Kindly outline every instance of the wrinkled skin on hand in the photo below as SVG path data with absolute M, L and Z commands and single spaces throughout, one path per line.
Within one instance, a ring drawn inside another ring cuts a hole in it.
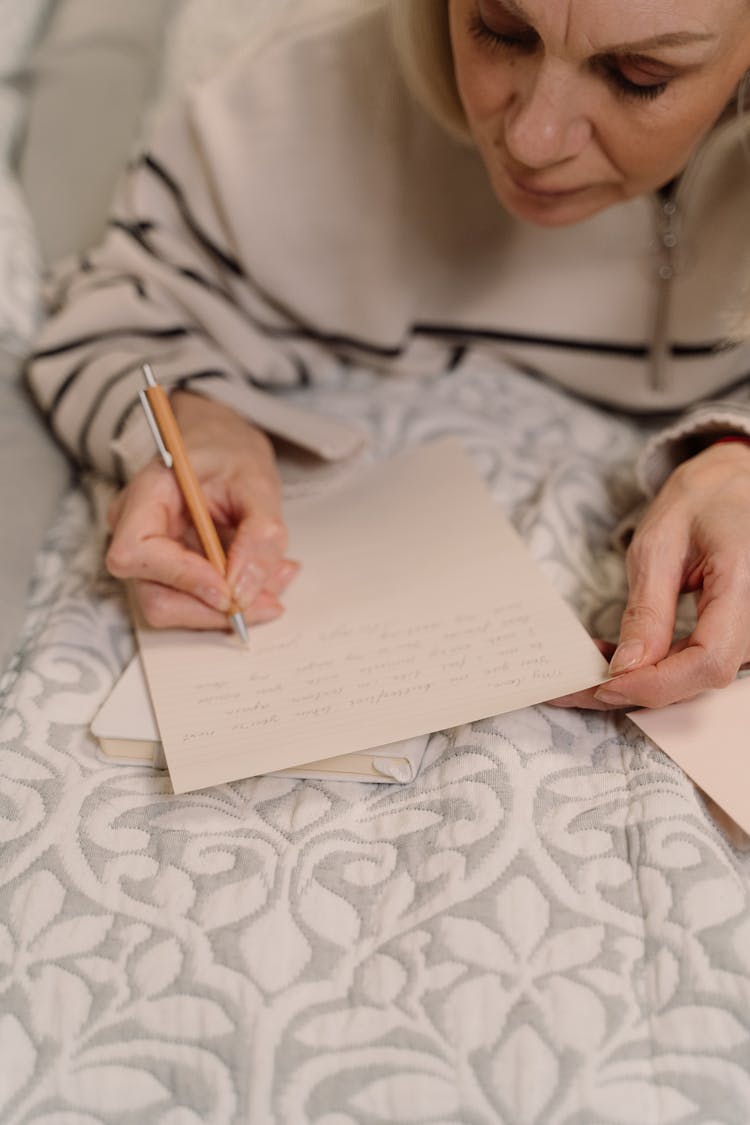
M 621 625 L 620 640 L 611 668 L 615 678 L 602 686 L 555 701 L 558 705 L 602 709 L 645 707 L 655 708 L 691 698 L 707 689 L 722 687 L 732 682 L 741 666 L 750 661 L 750 445 L 734 442 L 715 444 L 676 468 L 659 491 L 634 535 L 627 557 L 629 594 Z M 678 600 L 682 592 L 695 593 L 698 619 L 691 635 L 672 641 Z M 601 649 L 609 656 L 606 644 Z
M 241 609 L 249 625 L 271 620 L 283 611 L 279 598 L 298 570 L 298 563 L 285 558 L 287 535 L 281 511 L 281 492 L 272 445 L 265 434 L 222 405 L 187 392 L 175 392 L 170 398 L 187 450 L 227 554 L 227 575 L 222 577 L 203 555 L 173 472 L 155 459 L 139 472 L 113 501 L 108 517 L 113 534 L 105 563 L 115 577 L 133 580 L 135 593 L 147 623 L 154 627 L 183 627 L 197 629 L 226 629 L 229 609 Z

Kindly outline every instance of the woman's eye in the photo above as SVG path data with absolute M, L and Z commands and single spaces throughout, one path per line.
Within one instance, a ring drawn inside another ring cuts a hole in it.
M 500 29 L 492 26 L 483 19 L 479 11 L 475 11 L 470 18 L 469 31 L 478 43 L 492 47 L 503 47 L 526 51 L 533 51 L 537 45 L 538 39 L 537 34 L 530 28 L 522 24 L 509 23 L 507 28 Z
M 651 72 L 650 67 L 657 64 L 635 57 L 602 57 L 596 62 L 600 71 L 620 96 L 646 101 L 655 99 L 665 92 L 673 76 Z M 470 17 L 469 30 L 474 39 L 481 44 L 495 49 L 502 48 L 531 53 L 539 46 L 539 36 L 533 28 L 508 17 L 501 27 L 485 18 L 479 4 Z
M 628 97 L 644 100 L 654 100 L 664 93 L 670 83 L 671 78 L 653 76 L 644 71 L 641 77 L 636 78 L 630 75 L 623 69 L 622 64 L 615 61 L 610 61 L 604 63 L 604 70 L 606 78 L 615 88 L 618 93 Z

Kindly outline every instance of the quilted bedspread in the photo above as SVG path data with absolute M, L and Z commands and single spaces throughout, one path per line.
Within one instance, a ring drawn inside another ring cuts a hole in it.
M 84 492 L 71 491 L 38 561 L 23 643 L 0 688 L 0 1121 L 5 1125 L 110 1125 L 379 1125 L 384 1122 L 441 1125 L 748 1125 L 750 1111 L 750 841 L 717 821 L 690 781 L 623 716 L 557 710 L 545 705 L 433 735 L 419 778 L 405 787 L 260 778 L 176 798 L 164 773 L 103 761 L 86 728 L 134 649 L 121 591 L 102 571 L 102 536 Z M 363 372 L 333 373 L 300 397 L 319 410 L 365 423 L 377 457 L 448 434 L 459 437 L 547 575 L 596 635 L 615 638 L 624 595 L 624 558 L 610 543 L 611 530 L 636 499 L 631 464 L 652 423 L 603 412 L 529 376 L 486 374 L 479 355 L 452 375 L 428 383 L 389 383 Z

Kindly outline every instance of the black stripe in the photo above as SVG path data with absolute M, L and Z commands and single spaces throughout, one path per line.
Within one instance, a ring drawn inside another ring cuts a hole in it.
M 123 459 L 119 452 L 114 452 L 114 481 L 121 490 L 127 482 Z
M 173 389 L 181 390 L 188 389 L 191 383 L 212 378 L 220 378 L 226 380 L 227 376 L 225 372 L 217 368 L 218 369 L 208 369 L 181 376 L 172 386 Z
M 78 338 L 56 346 L 32 353 L 30 359 L 34 361 L 54 357 L 93 343 L 125 337 L 141 337 L 151 339 L 171 339 L 185 337 L 196 334 L 198 330 L 194 328 L 178 327 L 162 329 L 151 329 L 143 327 L 132 326 L 125 328 L 112 329 Z
M 239 262 L 227 252 L 218 247 L 215 243 L 202 229 L 192 214 L 182 190 L 174 179 L 166 170 L 149 152 L 142 157 L 141 163 L 160 179 L 173 196 L 177 208 L 184 222 L 193 235 L 209 254 L 218 260 L 222 265 L 236 276 L 241 278 L 245 275 Z
M 128 223 L 123 220 L 111 219 L 108 224 L 111 229 L 119 230 L 135 240 L 142 249 L 159 263 L 181 276 L 199 285 L 208 291 L 217 294 L 235 307 L 238 307 L 233 295 L 223 286 L 199 273 L 194 269 L 178 265 L 162 256 L 149 242 L 139 224 Z M 156 228 L 152 226 L 146 233 L 152 233 Z
M 488 340 L 496 342 L 578 351 L 587 351 L 597 354 L 615 355 L 637 359 L 649 358 L 652 350 L 650 345 L 626 343 L 566 337 L 542 336 L 482 328 L 466 328 L 457 326 L 428 323 L 416 323 L 412 329 L 413 335 L 468 341 Z M 714 341 L 700 344 L 673 344 L 669 350 L 674 357 L 702 357 L 737 347 L 735 343 L 728 341 Z
M 255 289 L 266 304 L 272 304 L 247 274 L 238 259 L 219 247 L 202 229 L 190 210 L 184 194 L 176 181 L 150 153 L 145 153 L 138 164 L 157 176 L 173 196 L 178 212 L 200 246 L 230 272 Z M 137 231 L 126 224 L 111 223 L 119 226 L 138 240 L 143 248 L 157 260 L 185 277 L 224 297 L 259 331 L 269 335 L 288 333 L 290 339 L 300 335 L 299 331 L 291 327 L 281 328 L 267 325 L 258 320 L 255 314 L 238 303 L 236 297 L 216 282 L 193 270 L 176 264 L 163 258 Z M 303 332 L 304 337 L 315 338 L 309 333 Z M 148 230 L 159 229 L 152 225 Z
M 650 348 L 642 344 L 629 344 L 571 337 L 539 336 L 529 334 L 484 328 L 466 328 L 459 326 L 420 322 L 413 325 L 412 330 L 413 335 L 466 342 L 476 342 L 485 341 L 579 351 L 588 351 L 598 354 L 612 354 L 641 359 L 650 355 Z
M 92 466 L 88 443 L 89 436 L 97 414 L 104 400 L 109 393 L 119 382 L 141 366 L 142 360 L 139 358 L 132 361 L 109 376 L 99 388 L 90 405 L 79 431 L 77 446 L 81 463 L 88 467 Z
M 710 344 L 671 344 L 670 351 L 673 357 L 680 358 L 704 357 L 712 354 L 729 351 L 739 347 L 739 342 L 723 340 Z
M 268 337 L 278 339 L 318 339 L 311 330 L 289 326 L 270 325 L 260 320 L 249 310 L 240 305 L 233 294 L 220 284 L 191 268 L 181 266 L 166 258 L 143 235 L 137 225 L 129 224 L 121 220 L 111 220 L 109 226 L 122 232 L 133 238 L 145 252 L 161 265 L 171 270 L 179 276 L 198 285 L 228 302 L 237 313 L 257 332 Z M 244 277 L 245 284 L 252 285 L 250 277 Z
M 191 268 L 181 266 L 166 258 L 142 234 L 136 225 L 129 224 L 121 220 L 111 220 L 109 226 L 122 232 L 133 238 L 145 252 L 161 265 L 183 278 L 196 284 L 224 300 L 258 333 L 272 339 L 289 339 L 312 340 L 325 344 L 328 342 L 313 330 L 302 327 L 289 325 L 281 326 L 276 324 L 272 325 L 259 320 L 255 314 L 238 303 L 234 295 L 220 284 Z M 258 292 L 258 287 L 253 285 L 252 279 L 246 276 L 243 280 L 248 287 L 252 286 Z M 267 301 L 261 293 L 259 299 Z
M 171 385 L 177 389 L 185 389 L 191 382 L 206 379 L 219 377 L 226 380 L 227 374 L 219 369 L 206 369 L 182 376 Z M 117 440 L 121 437 L 134 411 L 140 407 L 140 400 L 136 396 L 124 409 L 117 420 L 112 431 L 112 441 Z M 118 477 L 124 481 L 124 470 L 120 457 L 118 471 Z
M 112 440 L 117 440 L 122 434 L 132 414 L 136 408 L 140 407 L 140 399 L 136 397 L 126 406 L 120 415 L 115 424 L 112 431 Z
M 446 366 L 446 371 L 450 373 L 455 372 L 461 364 L 468 350 L 466 344 L 461 344 L 453 348 L 453 349 Z
M 407 338 L 419 336 L 441 339 L 447 338 L 464 345 L 482 341 L 582 352 L 643 360 L 651 354 L 651 345 L 570 337 L 547 336 L 476 327 L 417 322 L 407 334 Z M 267 325 L 242 308 L 243 313 L 259 331 L 275 339 L 309 339 L 329 348 L 346 348 L 387 359 L 399 359 L 409 345 L 379 345 L 343 334 L 318 332 L 311 328 Z M 150 154 L 146 154 L 141 162 L 161 179 L 173 195 L 178 209 L 187 226 L 202 246 L 237 276 L 249 282 L 239 262 L 222 250 L 203 232 L 190 212 L 182 192 L 175 180 Z M 165 262 L 128 224 L 116 224 L 138 239 L 149 253 L 187 278 L 228 298 L 227 293 L 214 283 L 194 271 Z M 706 343 L 686 345 L 674 344 L 670 353 L 676 357 L 704 357 L 733 346 L 722 340 Z M 139 224 L 144 230 L 147 224 Z
M 88 293 L 92 293 L 107 289 L 115 288 L 122 285 L 126 285 L 133 288 L 139 298 L 145 299 L 147 295 L 145 285 L 142 278 L 134 274 L 122 272 L 124 273 L 108 274 L 104 279 L 98 279 L 94 282 L 89 284 L 85 291 Z
M 400 345 L 380 345 L 342 334 L 320 332 L 303 327 L 286 328 L 257 325 L 259 329 L 273 339 L 307 339 L 332 349 L 344 348 L 387 359 L 398 359 L 407 351 L 411 337 L 420 337 L 459 342 L 468 348 L 474 343 L 485 341 L 497 343 L 609 355 L 632 359 L 643 360 L 650 357 L 651 345 L 566 337 L 545 336 L 474 327 L 470 328 L 416 322 L 406 334 L 407 343 Z M 686 345 L 677 344 L 671 345 L 671 353 L 676 357 L 703 357 L 738 346 L 722 340 L 707 343 Z
M 388 359 L 398 359 L 407 349 L 408 345 L 380 345 L 360 340 L 343 334 L 322 332 L 302 326 L 289 328 L 258 325 L 259 329 L 270 338 L 296 340 L 311 341 L 331 349 L 342 348 L 358 351 Z
M 296 371 L 298 384 L 301 387 L 309 387 L 312 382 L 310 371 L 306 363 L 298 356 L 291 354 L 289 358 Z M 255 382 L 251 375 L 247 375 L 250 382 Z
M 151 221 L 135 221 L 129 222 L 112 218 L 108 222 L 108 226 L 118 229 L 122 229 L 142 243 L 145 236 L 153 232 L 156 228 L 156 224 Z
M 651 349 L 646 344 L 633 344 L 567 337 L 542 336 L 484 328 L 468 328 L 460 326 L 418 322 L 413 325 L 407 337 L 447 338 L 467 344 L 483 340 L 501 343 L 605 354 L 637 359 L 647 359 Z M 329 348 L 347 348 L 388 359 L 399 359 L 407 349 L 409 345 L 379 345 L 343 334 L 319 332 L 309 327 L 267 325 L 258 320 L 246 310 L 240 309 L 258 331 L 272 338 L 292 340 L 309 339 Z M 180 214 L 191 232 L 202 246 L 236 276 L 248 280 L 238 261 L 221 250 L 201 229 L 190 212 L 182 192 L 175 180 L 149 153 L 142 158 L 142 164 L 159 177 L 172 194 Z M 134 237 L 148 253 L 186 278 L 228 299 L 238 308 L 235 300 L 220 286 L 193 270 L 166 261 L 143 239 L 143 234 L 154 229 L 154 224 L 112 221 L 111 225 Z M 702 345 L 674 346 L 673 355 L 707 355 L 717 351 L 718 343 Z
M 53 419 L 60 403 L 69 389 L 83 370 L 91 360 L 86 359 L 74 367 L 58 387 L 52 400 L 45 412 L 45 416 L 49 425 L 53 427 Z

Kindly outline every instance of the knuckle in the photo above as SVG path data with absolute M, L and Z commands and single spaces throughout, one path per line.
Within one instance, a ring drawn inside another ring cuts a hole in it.
M 279 517 L 271 516 L 264 516 L 257 519 L 254 528 L 255 539 L 263 543 L 279 547 L 283 552 L 286 548 L 288 537 L 287 529 L 284 523 Z
M 621 628 L 624 632 L 632 627 L 636 630 L 653 627 L 661 627 L 664 623 L 663 618 L 659 610 L 652 604 L 640 601 L 629 603 L 623 611 Z
M 683 493 L 689 492 L 692 488 L 692 484 L 695 473 L 695 464 L 693 458 L 688 458 L 673 468 L 668 479 L 675 489 Z
M 643 531 L 636 531 L 628 547 L 626 555 L 626 561 L 628 574 L 631 585 L 642 578 L 647 572 L 651 555 L 650 539 Z
M 267 459 L 273 460 L 274 456 L 273 448 L 273 444 L 267 434 L 256 426 L 250 425 L 248 434 L 250 446 L 258 453 Z
M 626 557 L 630 579 L 643 577 L 647 574 L 653 564 L 654 559 L 663 554 L 668 546 L 667 537 L 662 533 L 661 528 L 652 523 L 636 530 L 628 548 Z
M 105 564 L 108 570 L 114 577 L 123 578 L 130 576 L 133 572 L 134 557 L 132 549 L 126 544 L 113 539 L 108 549 L 105 558 Z
M 725 688 L 734 681 L 738 668 L 738 662 L 725 653 L 713 653 L 707 652 L 705 665 L 707 683 L 710 688 Z
M 160 595 L 158 590 L 143 586 L 139 591 L 139 600 L 144 619 L 151 628 L 165 628 L 171 624 L 171 618 L 165 601 Z
M 172 587 L 177 590 L 191 592 L 195 584 L 193 573 L 189 557 L 184 557 L 171 561 L 169 575 L 159 576 L 159 580 L 164 584 Z

